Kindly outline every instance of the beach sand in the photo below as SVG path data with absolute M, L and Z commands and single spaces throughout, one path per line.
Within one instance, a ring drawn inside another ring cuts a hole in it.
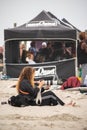
M 74 107 L 65 105 L 66 106 L 59 106 L 61 105 L 53 106 L 34 106 L 22 107 L 20 108 L 11 106 L 8 104 L 6 104 L 2 105 L 1 103 L 2 101 L 6 101 L 13 95 L 17 95 L 16 89 L 10 86 L 17 84 L 15 83 L 18 81 L 10 80 L 0 80 L 0 130 L 78 130 L 87 130 L 87 95 L 83 94 L 78 91 L 59 90 L 51 90 L 53 91 L 66 103 L 70 102 L 72 100 L 76 102 L 76 104 Z

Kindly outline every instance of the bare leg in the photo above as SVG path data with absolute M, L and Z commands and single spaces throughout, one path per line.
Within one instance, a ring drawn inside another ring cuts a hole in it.
M 69 103 L 65 105 L 68 105 L 75 106 L 76 104 L 77 103 L 72 101 Z

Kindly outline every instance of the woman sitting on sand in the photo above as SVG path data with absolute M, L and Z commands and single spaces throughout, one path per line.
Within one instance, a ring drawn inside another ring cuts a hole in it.
M 22 96 L 27 96 L 31 101 L 30 100 L 29 105 L 38 105 L 42 106 L 49 105 L 51 106 L 52 104 L 52 106 L 57 105 L 59 104 L 63 106 L 64 104 L 65 106 L 65 103 L 51 91 L 46 91 L 44 92 L 45 89 L 47 89 L 43 87 L 45 83 L 44 80 L 36 82 L 39 84 L 36 86 L 35 83 L 34 79 L 35 75 L 35 69 L 32 67 L 24 67 L 20 74 L 18 82 L 16 86 L 18 94 Z M 38 98 L 36 98 L 40 91 L 41 89 L 41 98 L 39 95 L 39 100 L 36 99 Z M 73 105 L 75 104 L 71 102 L 67 105 Z

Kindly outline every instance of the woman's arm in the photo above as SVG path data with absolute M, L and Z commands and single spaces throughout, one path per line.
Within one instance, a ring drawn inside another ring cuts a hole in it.
M 21 90 L 29 93 L 30 95 L 31 96 L 35 98 L 36 97 L 38 92 L 39 92 L 40 88 L 42 88 L 44 84 L 44 80 L 40 81 L 37 87 L 33 87 L 29 82 L 28 80 L 25 80 L 21 82 L 20 88 Z

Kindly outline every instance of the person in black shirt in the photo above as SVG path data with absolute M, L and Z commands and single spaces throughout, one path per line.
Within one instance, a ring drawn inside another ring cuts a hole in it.
M 26 60 L 26 56 L 27 52 L 26 49 L 25 44 L 21 44 L 19 45 L 20 51 L 20 63 L 27 63 Z
M 48 54 L 47 43 L 45 42 L 43 42 L 42 45 L 43 46 L 40 48 L 38 53 L 40 53 L 38 54 L 44 58 L 44 62 L 48 61 L 47 60 Z
M 29 102 L 29 105 L 38 105 L 43 106 L 48 105 L 52 106 L 51 105 L 55 106 L 53 105 L 57 105 L 59 104 L 63 106 L 64 104 L 65 106 L 65 103 L 51 91 L 45 91 L 45 88 L 43 87 L 45 83 L 44 80 L 40 81 L 36 81 L 36 82 L 34 81 L 35 75 L 35 69 L 32 67 L 24 67 L 21 73 L 20 74 L 17 85 L 16 84 L 17 91 L 19 95 L 26 96 L 30 99 L 31 99 L 31 102 Z M 37 102 L 37 95 L 40 94 L 41 91 L 41 97 L 39 98 L 39 102 Z M 74 105 L 71 103 L 73 102 L 69 103 L 69 105 Z M 37 83 L 37 85 L 34 84 Z M 48 89 L 47 87 L 46 89 Z
M 81 75 L 82 81 L 83 86 L 84 85 L 84 81 L 87 74 L 87 44 L 86 40 L 87 42 L 86 35 L 87 35 L 86 32 L 81 32 L 79 35 L 80 42 L 79 40 L 78 42 L 77 53 L 78 63 L 78 67 L 81 66 L 82 70 L 82 77 Z

